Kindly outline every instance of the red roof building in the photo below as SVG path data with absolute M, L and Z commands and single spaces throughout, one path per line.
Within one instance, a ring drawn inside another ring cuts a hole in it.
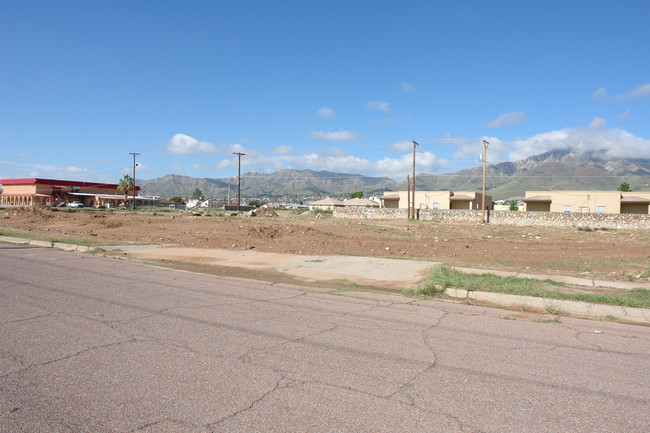
M 118 189 L 118 184 L 111 184 L 95 182 L 76 181 L 33 178 L 25 179 L 0 179 L 0 185 L 2 185 L 2 191 L 0 195 L 0 206 L 32 206 L 36 205 L 55 206 L 64 206 L 68 203 L 75 201 L 80 201 L 86 206 L 91 207 L 108 205 L 117 207 L 119 203 L 124 201 L 125 192 Z M 128 195 L 133 197 L 133 190 L 129 190 Z M 140 190 L 136 185 L 136 192 Z M 139 200 L 142 197 L 135 197 Z

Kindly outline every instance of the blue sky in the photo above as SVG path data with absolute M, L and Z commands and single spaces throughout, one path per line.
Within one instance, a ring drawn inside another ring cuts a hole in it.
M 412 140 L 418 140 L 417 172 L 443 173 L 477 165 L 483 137 L 489 141 L 488 162 L 520 159 L 555 148 L 571 148 L 579 152 L 599 149 L 614 156 L 650 158 L 650 3 L 646 1 L 326 1 L 120 1 L 59 1 L 1 0 L 0 13 L 0 178 L 42 177 L 116 182 L 132 165 L 131 151 L 140 153 L 137 178 L 151 179 L 173 173 L 199 177 L 228 177 L 237 175 L 237 152 L 243 152 L 242 171 L 271 172 L 281 168 L 324 170 L 390 177 L 400 182 L 411 171 Z

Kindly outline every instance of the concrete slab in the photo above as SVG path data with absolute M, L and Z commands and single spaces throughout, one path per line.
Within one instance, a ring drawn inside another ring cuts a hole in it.
M 309 281 L 321 281 L 344 280 L 363 285 L 387 287 L 399 289 L 415 288 L 427 275 L 429 270 L 438 263 L 431 262 L 350 256 L 311 256 L 260 252 L 252 250 L 237 251 L 227 250 L 176 247 L 156 248 L 140 248 L 133 246 L 124 250 L 129 257 L 148 260 L 174 260 L 187 262 L 280 272 Z

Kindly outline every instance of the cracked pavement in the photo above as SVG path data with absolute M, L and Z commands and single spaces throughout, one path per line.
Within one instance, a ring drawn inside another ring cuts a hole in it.
M 0 432 L 281 432 L 292 431 L 317 432 L 573 432 L 646 432 L 650 426 L 650 327 L 562 318 L 560 323 L 538 323 L 528 316 L 496 309 L 374 293 L 322 289 L 204 275 L 71 252 L 0 246 Z

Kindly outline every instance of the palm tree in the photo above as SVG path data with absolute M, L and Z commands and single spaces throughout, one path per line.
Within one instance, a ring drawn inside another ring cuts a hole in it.
M 130 175 L 126 174 L 120 179 L 118 186 L 118 189 L 124 191 L 125 198 L 124 201 L 125 206 L 127 205 L 128 195 L 128 191 L 132 189 L 134 189 L 135 185 L 134 184 L 134 180 Z

